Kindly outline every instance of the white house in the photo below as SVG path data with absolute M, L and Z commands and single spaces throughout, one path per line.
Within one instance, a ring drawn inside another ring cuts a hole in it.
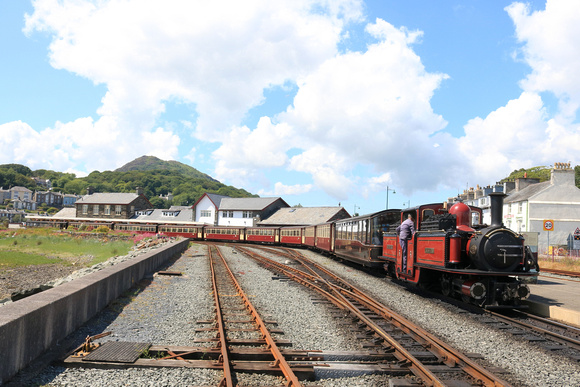
M 218 225 L 218 212 L 221 201 L 225 198 L 229 198 L 228 196 L 206 193 L 193 205 L 194 213 L 194 219 L 196 222 L 214 225 Z
M 539 232 L 538 238 L 539 252 L 543 253 L 547 252 L 548 240 L 550 246 L 566 245 L 569 239 L 580 226 L 580 189 L 575 186 L 575 173 L 568 163 L 556 163 L 551 172 L 551 180 L 544 182 L 530 185 L 521 190 L 512 193 L 504 199 L 503 221 L 506 226 L 517 232 Z M 545 230 L 544 226 L 547 221 L 554 227 L 549 231 Z

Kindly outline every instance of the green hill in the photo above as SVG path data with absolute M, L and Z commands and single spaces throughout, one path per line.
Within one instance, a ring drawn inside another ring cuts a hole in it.
M 210 176 L 201 172 L 190 166 L 174 160 L 165 161 L 153 156 L 142 156 L 134 160 L 115 170 L 115 172 L 143 171 L 164 170 L 175 172 L 193 178 L 204 178 L 218 182 Z
M 522 169 L 512 171 L 509 176 L 501 180 L 500 183 L 503 183 L 507 181 L 512 181 L 519 178 L 523 178 L 525 176 L 528 178 L 537 178 L 542 182 L 550 180 L 551 176 L 551 166 L 536 166 L 538 167 L 527 168 L 529 169 L 520 168 Z M 574 166 L 575 176 L 575 182 L 576 186 L 580 188 L 580 166 Z

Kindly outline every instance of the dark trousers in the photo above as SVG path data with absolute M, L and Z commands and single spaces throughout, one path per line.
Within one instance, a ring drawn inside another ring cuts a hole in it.
M 400 243 L 402 251 L 402 270 L 405 274 L 407 270 L 407 248 L 408 240 L 406 239 L 400 239 Z

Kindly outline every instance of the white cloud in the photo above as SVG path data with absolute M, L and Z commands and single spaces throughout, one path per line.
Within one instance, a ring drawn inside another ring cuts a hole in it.
M 522 48 L 523 60 L 532 67 L 532 72 L 521 83 L 523 90 L 540 92 L 547 91 L 554 93 L 560 100 L 562 114 L 567 117 L 574 117 L 580 104 L 580 74 L 578 70 L 580 66 L 580 8 L 576 0 L 547 0 L 545 10 L 531 12 L 528 4 L 514 3 L 505 8 L 515 25 L 517 39 L 524 44 Z
M 251 180 L 258 180 L 258 184 L 268 184 L 263 175 L 263 170 L 284 166 L 288 160 L 286 153 L 291 145 L 293 133 L 288 125 L 283 123 L 274 125 L 268 117 L 263 117 L 259 121 L 256 129 L 251 130 L 247 127 L 234 127 L 217 150 L 213 152 L 212 157 L 216 160 L 215 177 L 219 180 L 226 180 L 244 186 L 248 186 Z
M 177 136 L 160 128 L 133 138 L 125 138 L 126 134 L 118 129 L 110 120 L 104 119 L 94 122 L 89 118 L 80 118 L 72 122 L 66 123 L 57 122 L 53 128 L 36 131 L 27 124 L 20 121 L 12 122 L 0 125 L 0 132 L 2 136 L 0 143 L 0 161 L 21 163 L 33 169 L 50 169 L 75 173 L 81 176 L 95 170 L 115 169 L 119 166 L 116 160 L 126 160 L 146 154 L 154 155 L 163 159 L 174 159 L 177 154 L 177 147 L 181 141 Z
M 463 154 L 464 162 L 472 172 L 470 178 L 478 181 L 492 183 L 516 169 L 529 166 L 538 161 L 545 143 L 546 137 L 545 133 L 547 127 L 543 105 L 540 96 L 534 93 L 523 93 L 519 98 L 508 102 L 505 106 L 499 108 L 483 119 L 478 117 L 470 120 L 465 127 L 465 136 L 458 140 L 458 150 Z
M 97 2 L 86 0 L 33 0 L 34 11 L 26 17 L 25 33 L 31 35 L 39 30 L 53 38 L 49 48 L 49 59 L 53 67 L 75 73 L 107 88 L 96 120 L 83 118 L 67 123 L 57 123 L 54 128 L 36 132 L 45 137 L 48 132 L 57 136 L 49 142 L 39 141 L 45 148 L 34 147 L 35 132 L 27 138 L 27 149 L 23 154 L 31 153 L 29 165 L 38 165 L 41 154 L 46 159 L 54 159 L 60 152 L 66 155 L 59 164 L 68 166 L 84 164 L 87 170 L 112 168 L 143 154 L 153 154 L 163 158 L 176 158 L 179 141 L 170 124 L 165 128 L 158 127 L 156 121 L 165 110 L 165 101 L 177 101 L 195 107 L 197 120 L 189 129 L 202 141 L 224 142 L 217 154 L 228 152 L 226 156 L 250 167 L 264 161 L 266 166 L 278 166 L 286 162 L 283 153 L 276 149 L 260 148 L 260 144 L 279 147 L 278 141 L 284 140 L 284 126 L 278 126 L 271 135 L 258 128 L 254 134 L 238 126 L 248 110 L 264 102 L 263 90 L 276 85 L 283 85 L 309 73 L 325 60 L 335 55 L 346 24 L 362 18 L 362 0 L 354 0 L 210 1 L 169 0 L 162 3 L 150 0 L 116 0 Z M 226 158 L 215 168 L 219 176 L 229 178 L 233 174 Z M 242 156 L 235 156 L 233 141 L 248 137 Z M 10 149 L 23 141 L 22 136 L 4 144 Z M 252 170 L 244 175 L 248 177 L 257 174 Z M 14 157 L 9 151 L 3 158 Z
M 531 68 L 531 73 L 519 83 L 524 90 L 519 97 L 490 113 L 484 118 L 476 117 L 465 124 L 465 136 L 459 139 L 459 148 L 471 172 L 470 179 L 491 183 L 517 169 L 551 164 L 555 162 L 577 160 L 580 149 L 580 126 L 574 122 L 580 103 L 580 76 L 577 70 L 580 64 L 580 10 L 576 1 L 557 1 L 547 0 L 546 10 L 531 12 L 528 4 L 515 3 L 505 8 L 515 25 L 517 39 L 524 44 L 521 48 L 522 58 Z M 557 97 L 559 110 L 553 117 L 549 116 L 541 96 L 547 91 Z
M 335 54 L 343 23 L 361 16 L 361 5 L 359 0 L 290 0 L 273 2 L 268 0 L 234 1 L 195 1 L 169 0 L 162 3 L 149 0 L 136 0 L 97 2 L 74 0 L 35 0 L 35 12 L 27 17 L 26 30 L 29 34 L 36 30 L 46 31 L 53 35 L 50 51 L 51 64 L 56 68 L 65 69 L 107 86 L 108 90 L 99 113 L 104 116 L 123 117 L 129 122 L 136 122 L 150 128 L 156 116 L 164 110 L 163 102 L 172 97 L 196 104 L 199 116 L 195 133 L 204 140 L 217 141 L 230 126 L 238 124 L 248 110 L 263 102 L 263 89 L 308 72 L 322 61 Z
M 367 25 L 367 30 L 378 42 L 368 46 L 365 52 L 347 52 L 328 59 L 313 71 L 297 80 L 298 90 L 291 107 L 275 117 L 277 124 L 263 118 L 254 131 L 247 128 L 234 128 L 225 144 L 213 154 L 218 160 L 217 175 L 231 179 L 242 179 L 267 182 L 258 174 L 261 167 L 285 167 L 290 170 L 310 174 L 315 185 L 334 198 L 344 200 L 355 190 L 368 192 L 369 185 L 361 186 L 355 170 L 360 165 L 370 165 L 371 169 L 381 174 L 389 173 L 390 179 L 400 185 L 406 185 L 409 191 L 427 185 L 433 187 L 440 183 L 442 173 L 433 173 L 454 159 L 455 152 L 450 152 L 450 136 L 436 133 L 447 125 L 441 116 L 434 114 L 429 102 L 434 92 L 447 75 L 428 73 L 410 46 L 421 37 L 421 33 L 396 28 L 379 18 L 376 23 Z M 290 149 L 299 152 L 288 161 L 286 154 Z M 371 183 L 376 190 L 385 188 Z
M 377 173 L 390 172 L 393 180 L 412 189 L 421 184 L 436 185 L 438 181 L 431 169 L 448 161 L 452 156 L 445 146 L 440 149 L 433 147 L 433 139 L 446 136 L 435 134 L 445 127 L 446 123 L 441 116 L 434 114 L 429 102 L 435 90 L 447 76 L 443 74 L 428 73 L 410 46 L 422 35 L 418 32 L 410 32 L 405 29 L 397 29 L 385 21 L 379 19 L 366 28 L 379 41 L 369 46 L 364 53 L 347 53 L 328 60 L 317 69 L 299 82 L 299 89 L 292 108 L 277 118 L 300 129 L 301 145 L 304 149 L 312 149 L 313 145 L 324 149 L 316 152 L 322 159 L 310 161 L 324 163 L 330 171 L 346 180 L 344 172 L 353 170 L 357 164 L 371 165 Z M 335 197 L 345 199 L 352 184 L 332 185 Z M 335 165 L 323 161 L 327 154 L 340 155 L 343 172 Z M 442 138 L 437 142 L 444 144 L 446 138 Z
M 272 196 L 283 196 L 298 195 L 310 192 L 313 188 L 313 184 L 304 184 L 286 185 L 280 182 L 276 182 L 274 186 L 274 190 L 275 191 L 271 192 L 264 190 L 258 192 L 259 195 Z

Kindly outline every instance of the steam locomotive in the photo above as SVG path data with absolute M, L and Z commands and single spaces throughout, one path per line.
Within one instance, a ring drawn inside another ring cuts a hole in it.
M 458 202 L 447 210 L 445 203 L 420 206 L 400 212 L 403 220 L 410 214 L 417 220 L 417 231 L 408 243 L 408 253 L 406 270 L 403 269 L 399 237 L 393 232 L 384 232 L 383 257 L 386 269 L 389 273 L 399 279 L 416 284 L 438 288 L 443 294 L 459 296 L 468 302 L 486 306 L 517 305 L 531 293 L 528 287 L 521 278 L 537 276 L 539 272 L 537 258 L 526 244 L 522 236 L 503 226 L 502 221 L 503 199 L 504 193 L 491 193 L 491 225 L 478 224 L 482 214 L 480 209 Z

